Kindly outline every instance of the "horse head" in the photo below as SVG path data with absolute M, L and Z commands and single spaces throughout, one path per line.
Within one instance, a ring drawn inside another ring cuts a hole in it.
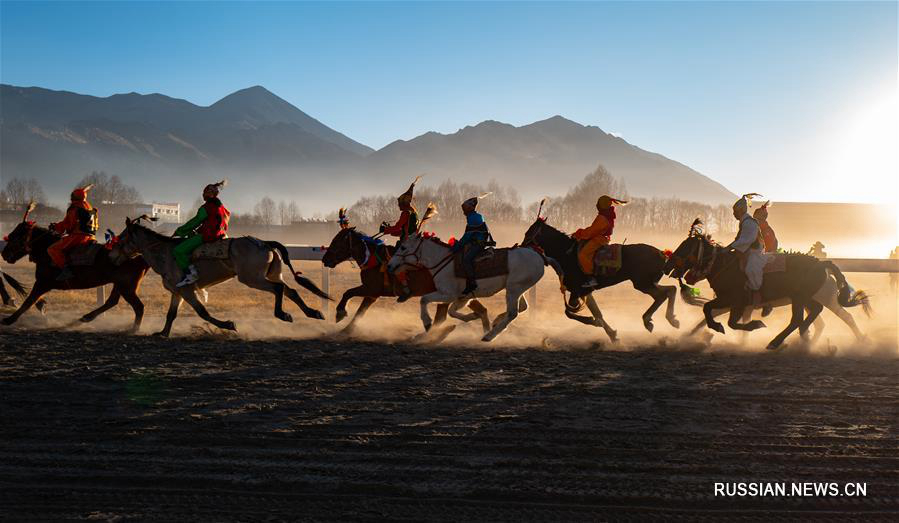
M 4 237 L 6 244 L 2 251 L 2 259 L 8 263 L 15 263 L 30 252 L 29 244 L 31 237 L 36 226 L 33 222 L 27 222 L 23 221 L 16 226 L 9 234 Z
M 525 233 L 521 246 L 525 247 L 532 246 L 537 246 L 544 250 L 550 257 L 559 257 L 571 248 L 573 241 L 567 234 L 554 228 L 546 223 L 545 218 L 538 217 Z
M 157 234 L 139 223 L 144 219 L 156 221 L 145 214 L 133 220 L 126 216 L 126 224 L 125 228 L 121 234 L 117 235 L 117 240 L 110 250 L 109 257 L 112 262 L 117 265 L 121 264 L 127 259 L 134 258 L 142 254 L 143 242 L 141 241 L 145 232 L 149 232 Z
M 665 264 L 663 272 L 673 278 L 681 279 L 688 273 L 698 274 L 694 271 L 704 270 L 712 258 L 715 246 L 710 237 L 703 232 L 703 223 L 698 217 L 691 225 L 688 236 L 671 254 Z M 687 281 L 692 284 L 696 282 Z
M 322 262 L 325 267 L 334 268 L 340 263 L 349 259 L 353 258 L 354 250 L 361 247 L 361 242 L 360 233 L 356 232 L 355 227 L 342 227 L 332 240 L 323 257 Z

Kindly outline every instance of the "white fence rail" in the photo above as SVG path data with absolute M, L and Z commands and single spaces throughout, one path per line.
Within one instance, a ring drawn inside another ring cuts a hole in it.
M 887 259 L 828 258 L 833 262 L 844 272 L 891 273 L 899 273 L 899 260 Z M 285 245 L 292 260 L 317 261 L 322 259 L 326 251 L 326 247 L 303 245 Z M 321 288 L 330 295 L 330 270 L 322 264 L 321 281 Z M 97 303 L 102 304 L 105 300 L 105 290 L 102 286 L 97 288 Z M 529 290 L 529 300 L 534 307 L 537 299 L 536 285 Z M 323 298 L 321 308 L 324 315 L 329 317 L 329 302 Z M 0 240 L 0 251 L 4 247 L 6 242 Z

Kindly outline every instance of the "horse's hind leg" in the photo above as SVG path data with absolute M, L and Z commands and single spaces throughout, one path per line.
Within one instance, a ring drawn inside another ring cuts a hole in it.
M 4 325 L 11 325 L 17 321 L 19 317 L 40 299 L 50 288 L 40 282 L 36 282 L 29 294 L 18 309 L 9 316 L 0 321 Z
M 810 300 L 805 306 L 805 309 L 808 313 L 799 328 L 800 335 L 804 338 L 808 338 L 808 329 L 819 315 L 823 309 L 823 305 L 814 300 Z
M 483 336 L 482 341 L 488 342 L 494 339 L 510 324 L 515 320 L 519 313 L 518 311 L 519 305 L 518 301 L 526 289 L 511 289 L 507 287 L 506 292 L 506 302 L 507 308 L 505 313 L 500 315 L 494 322 L 493 326 L 489 332 Z
M 239 281 L 252 288 L 273 294 L 275 298 L 274 309 L 274 316 L 279 319 L 286 322 L 293 322 L 292 316 L 283 310 L 283 298 L 287 287 L 285 283 L 278 281 L 272 281 L 268 279 L 262 279 L 242 277 L 238 276 Z
M 489 317 L 488 310 L 482 303 L 475 299 L 469 302 L 468 307 L 477 314 L 481 321 L 484 334 L 487 333 L 491 327 Z
M 228 320 L 226 321 L 217 319 L 211 315 L 202 303 L 193 288 L 190 288 L 182 291 L 182 296 L 187 303 L 191 306 L 202 319 L 222 329 L 236 331 L 236 327 L 233 321 Z
M 804 307 L 806 305 L 797 301 L 792 301 L 792 315 L 791 320 L 787 327 L 770 342 L 767 347 L 768 350 L 774 350 L 778 348 L 788 336 L 802 324 Z
M 602 326 L 604 330 L 612 342 L 617 341 L 617 331 L 615 330 L 604 320 L 603 315 L 592 293 L 591 293 L 586 296 L 586 303 L 594 319 L 594 325 L 598 326 Z
M 740 322 L 740 319 L 747 319 L 751 318 L 752 307 L 739 306 L 731 308 L 728 323 L 728 325 L 731 329 L 745 331 L 750 331 L 765 327 L 765 324 L 759 320 L 754 320 L 743 323 Z
M 81 317 L 79 321 L 86 323 L 93 321 L 97 317 L 108 310 L 117 305 L 121 296 L 121 293 L 117 286 L 114 286 L 107 300 L 99 307 Z

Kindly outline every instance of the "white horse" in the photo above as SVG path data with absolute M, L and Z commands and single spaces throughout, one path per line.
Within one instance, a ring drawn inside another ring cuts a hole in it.
M 428 303 L 450 303 L 449 313 L 452 317 L 465 320 L 467 316 L 459 313 L 459 309 L 466 306 L 471 299 L 492 296 L 505 288 L 507 309 L 494 320 L 491 330 L 483 336 L 482 341 L 491 341 L 511 323 L 519 314 L 527 309 L 527 302 L 523 294 L 543 277 L 546 260 L 543 255 L 530 248 L 513 248 L 508 251 L 508 273 L 500 276 L 478 279 L 478 289 L 472 294 L 462 295 L 466 282 L 464 277 L 455 275 L 453 264 L 453 254 L 449 245 L 433 237 L 425 237 L 420 232 L 410 236 L 400 244 L 388 264 L 388 270 L 392 272 L 403 266 L 428 269 L 432 274 L 436 291 L 422 296 L 420 301 L 421 317 L 424 327 L 429 330 L 431 321 L 427 308 Z

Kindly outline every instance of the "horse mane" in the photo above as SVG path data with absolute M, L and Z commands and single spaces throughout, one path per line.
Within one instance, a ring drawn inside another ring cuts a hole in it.
M 136 228 L 142 231 L 148 235 L 153 239 L 164 242 L 169 243 L 175 243 L 181 241 L 177 239 L 167 236 L 149 228 L 136 222 L 132 222 L 130 227 Z
M 432 233 L 426 236 L 423 236 L 424 239 L 430 240 L 435 243 L 443 247 L 447 248 L 451 248 L 453 247 L 449 244 L 440 239 L 437 235 Z

